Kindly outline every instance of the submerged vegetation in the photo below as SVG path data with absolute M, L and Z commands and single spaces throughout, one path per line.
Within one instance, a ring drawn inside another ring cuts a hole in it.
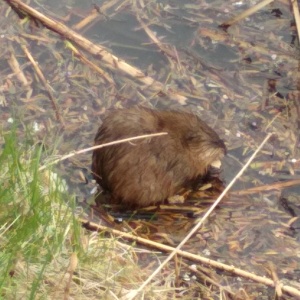
M 50 1 L 5 0 L 0 3 L 0 108 L 1 112 L 0 131 L 0 299 L 133 299 L 134 291 L 141 289 L 136 299 L 294 299 L 300 297 L 299 208 L 300 161 L 299 124 L 300 115 L 299 38 L 300 19 L 296 1 L 260 1 L 251 9 L 252 1 L 139 1 L 129 0 L 101 1 L 101 6 L 87 7 L 87 11 L 71 9 L 67 0 L 49 8 Z M 185 206 L 170 205 L 157 211 L 143 211 L 141 219 L 132 217 L 132 211 L 120 222 L 101 207 L 95 208 L 94 197 L 91 192 L 95 187 L 90 174 L 91 152 L 70 156 L 68 160 L 60 161 L 63 156 L 90 147 L 102 118 L 111 107 L 127 107 L 136 104 L 161 108 L 186 109 L 198 114 L 226 141 L 228 152 L 224 165 L 224 181 L 228 184 L 270 132 L 271 137 L 230 192 L 175 257 L 159 269 L 167 255 L 185 238 L 215 199 L 202 188 Z M 150 284 L 143 285 L 150 278 Z

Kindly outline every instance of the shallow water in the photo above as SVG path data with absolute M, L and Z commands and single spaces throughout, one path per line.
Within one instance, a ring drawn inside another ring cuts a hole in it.
M 150 1 L 142 6 L 143 2 L 121 2 L 99 14 L 98 20 L 81 33 L 86 37 L 104 46 L 110 52 L 164 84 L 166 90 L 171 89 L 177 94 L 186 96 L 185 109 L 198 113 L 225 140 L 229 153 L 224 160 L 222 177 L 227 184 L 255 150 L 269 131 L 275 133 L 251 166 L 234 186 L 233 190 L 242 190 L 252 187 L 300 178 L 299 123 L 299 82 L 297 76 L 299 51 L 294 40 L 295 30 L 289 25 L 294 20 L 289 6 L 282 3 L 270 5 L 232 26 L 226 32 L 218 27 L 223 22 L 240 13 L 253 4 L 239 1 Z M 51 34 L 45 29 L 30 29 L 28 25 L 20 26 L 11 23 L 16 16 L 11 12 L 0 24 L 4 39 L 12 48 L 32 88 L 30 95 L 21 85 L 7 63 L 8 48 L 2 44 L 3 55 L 0 59 L 0 75 L 2 86 L 0 95 L 2 116 L 0 121 L 2 128 L 9 129 L 12 121 L 18 124 L 21 140 L 24 136 L 25 128 L 34 128 L 33 141 L 44 140 L 47 154 L 60 155 L 91 146 L 97 129 L 106 110 L 115 107 L 126 107 L 138 104 L 155 106 L 159 108 L 182 109 L 182 104 L 172 97 L 158 95 L 127 74 L 108 68 L 98 59 L 87 55 L 94 63 L 100 66 L 113 78 L 114 84 L 107 84 L 103 78 L 73 56 L 64 46 L 56 34 Z M 201 244 L 201 252 L 210 245 L 211 255 L 216 258 L 225 256 L 230 263 L 237 263 L 237 257 L 242 265 L 257 265 L 259 261 L 273 260 L 283 272 L 290 272 L 286 259 L 290 259 L 300 266 L 297 239 L 299 234 L 282 225 L 288 222 L 292 214 L 280 205 L 280 199 L 287 198 L 289 208 L 299 205 L 299 186 L 254 193 L 245 196 L 229 195 L 211 219 L 206 236 L 207 245 Z M 66 178 L 73 192 L 78 195 L 79 202 L 85 202 L 93 197 L 89 194 L 93 184 L 86 185 L 82 174 L 89 178 L 91 154 L 87 153 L 57 165 L 57 171 Z M 51 36 L 51 40 L 38 42 L 28 37 L 29 48 L 38 62 L 52 89 L 65 124 L 65 129 L 61 129 L 44 88 L 27 60 L 18 43 L 11 43 L 10 39 L 19 31 L 43 37 Z M 65 16 L 69 12 L 73 13 L 67 25 L 74 24 L 92 8 L 82 3 L 69 7 L 59 7 L 57 2 L 52 8 L 48 2 L 45 14 Z M 138 16 L 159 41 L 159 46 L 150 40 Z M 1 3 L 1 15 L 5 16 L 6 4 Z M 198 239 L 190 243 L 191 248 L 198 247 Z M 172 234 L 176 241 L 176 229 Z M 103 2 L 97 2 L 100 8 Z

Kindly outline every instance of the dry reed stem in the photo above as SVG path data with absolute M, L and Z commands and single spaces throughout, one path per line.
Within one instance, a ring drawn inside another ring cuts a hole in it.
M 81 30 L 81 29 L 89 24 L 94 21 L 98 18 L 100 17 L 98 12 L 97 9 L 94 8 L 90 14 L 75 25 L 71 27 L 75 30 Z
M 177 59 L 176 55 L 171 52 L 166 46 L 161 43 L 161 42 L 145 23 L 144 23 L 142 19 L 137 15 L 137 19 L 141 25 L 141 26 L 145 32 L 152 41 L 153 43 L 157 45 L 157 46 L 163 53 L 172 58 L 172 59 L 177 61 Z
M 182 241 L 170 254 L 152 274 L 148 278 L 139 288 L 128 293 L 123 299 L 130 300 L 135 298 L 151 281 L 164 267 L 173 257 L 190 238 L 192 236 L 195 234 L 203 223 L 211 213 L 224 197 L 232 186 L 248 167 L 253 160 L 264 145 L 272 135 L 272 133 L 269 133 L 247 162 L 220 195 L 214 203 L 204 215 L 199 221 L 199 219 L 195 221 L 196 225 L 192 229 Z
M 99 45 L 93 43 L 79 34 L 69 28 L 64 24 L 50 18 L 39 12 L 28 5 L 24 3 L 19 0 L 4 0 L 16 10 L 21 10 L 22 12 L 27 14 L 36 20 L 40 21 L 44 26 L 69 40 L 74 42 L 88 52 L 98 57 L 103 61 L 111 68 L 120 70 L 126 73 L 135 78 L 156 92 L 168 95 L 171 98 L 177 100 L 181 104 L 185 104 L 187 99 L 186 97 L 181 95 L 178 93 L 171 90 L 167 90 L 163 84 L 148 76 L 147 76 L 139 69 L 130 65 L 123 60 L 110 53 L 104 48 Z
M 296 26 L 297 28 L 298 37 L 298 41 L 300 44 L 300 19 L 299 8 L 297 0 L 291 0 L 292 8 L 293 6 L 293 11 L 295 19 Z
M 283 294 L 282 289 L 282 285 L 283 285 L 280 281 L 276 271 L 276 267 L 272 262 L 268 262 L 268 268 L 267 266 L 268 272 L 271 276 L 274 282 L 275 286 L 275 288 L 276 296 L 280 298 Z
M 295 186 L 296 185 L 300 185 L 300 179 L 293 179 L 295 180 L 291 180 L 284 182 L 277 182 L 270 184 L 259 186 L 247 189 L 230 192 L 230 195 L 236 195 L 240 196 L 243 195 L 247 195 L 262 192 L 273 190 L 279 190 L 283 189 L 287 187 Z
M 89 60 L 73 45 L 69 42 L 66 42 L 66 47 L 70 49 L 79 60 L 87 65 L 96 72 L 102 77 L 109 83 L 111 84 L 115 84 L 113 80 L 109 74 Z
M 64 126 L 64 122 L 60 114 L 58 106 L 52 92 L 46 79 L 38 65 L 29 51 L 25 44 L 25 43 L 24 39 L 23 41 L 17 41 L 20 45 L 21 47 L 28 59 L 31 63 L 38 77 L 41 81 L 45 88 L 48 96 L 50 98 L 53 110 L 54 110 L 57 121 L 63 126 Z
M 122 8 L 128 6 L 131 0 L 117 0 L 113 1 L 111 0 L 103 3 L 103 5 L 99 7 L 99 11 L 103 13 L 110 9 L 111 9 L 117 4 L 119 4 L 120 5 L 114 8 L 114 12 L 110 17 L 111 19 L 111 17 L 119 12 L 119 10 L 122 10 Z
M 274 281 L 269 278 L 264 277 L 260 276 L 254 274 L 232 266 L 198 255 L 194 254 L 166 245 L 133 235 L 133 234 L 124 232 L 104 226 L 88 220 L 82 217 L 78 217 L 78 221 L 84 224 L 86 228 L 91 228 L 100 232 L 106 232 L 111 234 L 120 238 L 128 239 L 141 244 L 147 246 L 166 252 L 176 252 L 176 254 L 184 258 L 210 266 L 217 268 L 221 270 L 229 272 L 237 276 L 252 280 L 258 283 L 264 284 L 271 287 L 275 287 Z M 292 295 L 300 297 L 300 291 L 293 287 L 285 285 L 281 286 L 282 291 L 290 293 Z M 132 295 L 128 295 L 123 298 L 121 298 L 125 300 L 132 299 L 138 294 Z M 127 244 L 123 245 L 128 248 Z M 137 291 L 131 291 L 135 293 Z M 128 296 L 132 296 L 129 299 Z
M 143 135 L 138 136 L 124 139 L 118 140 L 100 145 L 95 146 L 76 151 L 70 153 L 61 157 L 61 158 L 55 160 L 39 168 L 39 171 L 41 171 L 45 169 L 50 166 L 67 159 L 74 156 L 101 148 L 118 144 L 136 140 L 147 138 L 150 138 L 165 135 L 169 133 L 163 132 L 160 133 L 158 133 Z
M 263 8 L 267 5 L 274 1 L 275 0 L 263 0 L 263 1 L 244 11 L 244 12 L 237 16 L 221 24 L 220 26 L 226 28 L 246 18 L 255 13 L 259 10 Z
M 24 87 L 28 87 L 29 85 L 28 81 L 19 64 L 12 50 L 10 51 L 10 55 L 8 59 L 8 63 L 10 67 L 19 81 L 21 82 Z
M 68 272 L 69 277 L 66 284 L 64 295 L 64 300 L 66 300 L 70 299 L 70 289 L 74 273 L 77 267 L 78 263 L 78 258 L 76 253 L 72 253 L 70 259 L 70 261 L 67 272 Z
M 300 43 L 300 19 L 299 8 L 297 0 L 291 0 L 291 2 L 293 9 L 298 36 L 298 43 Z M 295 102 L 299 115 L 300 109 L 300 70 L 300 60 L 298 60 L 298 70 L 296 77 L 297 75 L 297 89 Z
M 249 42 L 240 40 L 235 38 L 228 34 L 219 30 L 215 30 L 208 28 L 203 27 L 198 30 L 199 35 L 206 37 L 209 37 L 211 40 L 224 43 L 227 44 L 233 44 L 238 47 L 244 49 L 249 49 L 251 48 L 253 52 L 256 52 L 264 55 L 269 56 L 272 54 L 272 50 L 271 52 L 270 49 L 265 48 L 262 43 L 257 42 L 254 46 Z M 290 54 L 287 54 L 280 49 L 276 49 L 279 51 L 277 53 L 278 57 L 281 57 L 292 63 L 298 62 L 298 59 L 294 56 Z

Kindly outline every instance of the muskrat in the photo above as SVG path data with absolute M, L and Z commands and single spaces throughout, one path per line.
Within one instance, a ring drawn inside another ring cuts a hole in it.
M 105 118 L 95 137 L 95 146 L 120 139 L 159 132 L 167 132 L 167 135 L 143 139 L 110 146 L 94 150 L 92 161 L 92 171 L 95 179 L 103 188 L 111 193 L 112 199 L 122 204 L 132 206 L 143 207 L 154 204 L 160 203 L 184 190 L 192 187 L 196 181 L 206 176 L 209 168 L 213 162 L 218 161 L 224 156 L 226 149 L 224 142 L 220 139 L 216 132 L 197 116 L 191 113 L 176 111 L 161 111 L 138 106 L 133 108 L 112 110 Z

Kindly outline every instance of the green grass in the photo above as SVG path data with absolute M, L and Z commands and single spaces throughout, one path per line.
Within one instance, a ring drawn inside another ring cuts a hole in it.
M 64 183 L 56 174 L 48 170 L 42 172 L 38 170 L 42 153 L 42 146 L 32 146 L 25 143 L 21 144 L 18 140 L 16 130 L 3 135 L 4 145 L 0 155 L 1 172 L 0 177 L 0 284 L 0 298 L 13 299 L 19 298 L 34 299 L 45 292 L 40 290 L 45 278 L 45 273 L 58 256 L 62 256 L 67 260 L 73 252 L 80 254 L 82 250 L 80 239 L 81 229 L 73 212 L 76 205 L 74 197 L 63 191 Z
M 118 299 L 132 289 L 136 289 L 152 272 L 155 268 L 150 261 L 157 261 L 156 255 L 135 248 L 119 242 L 116 237 L 111 237 L 106 234 L 86 231 L 77 220 L 78 210 L 75 198 L 67 188 L 65 181 L 55 173 L 55 166 L 50 170 L 38 171 L 42 161 L 49 159 L 49 154 L 45 152 L 39 143 L 35 143 L 29 132 L 26 137 L 18 138 L 17 130 L 13 130 L 7 133 L 2 133 L 0 156 L 1 171 L 0 176 L 0 299 L 77 299 Z M 174 289 L 168 280 L 157 275 L 155 287 L 147 287 L 147 299 L 165 299 L 175 297 Z M 142 255 L 142 261 L 144 265 L 147 257 L 149 267 L 139 268 L 140 259 L 138 255 Z

